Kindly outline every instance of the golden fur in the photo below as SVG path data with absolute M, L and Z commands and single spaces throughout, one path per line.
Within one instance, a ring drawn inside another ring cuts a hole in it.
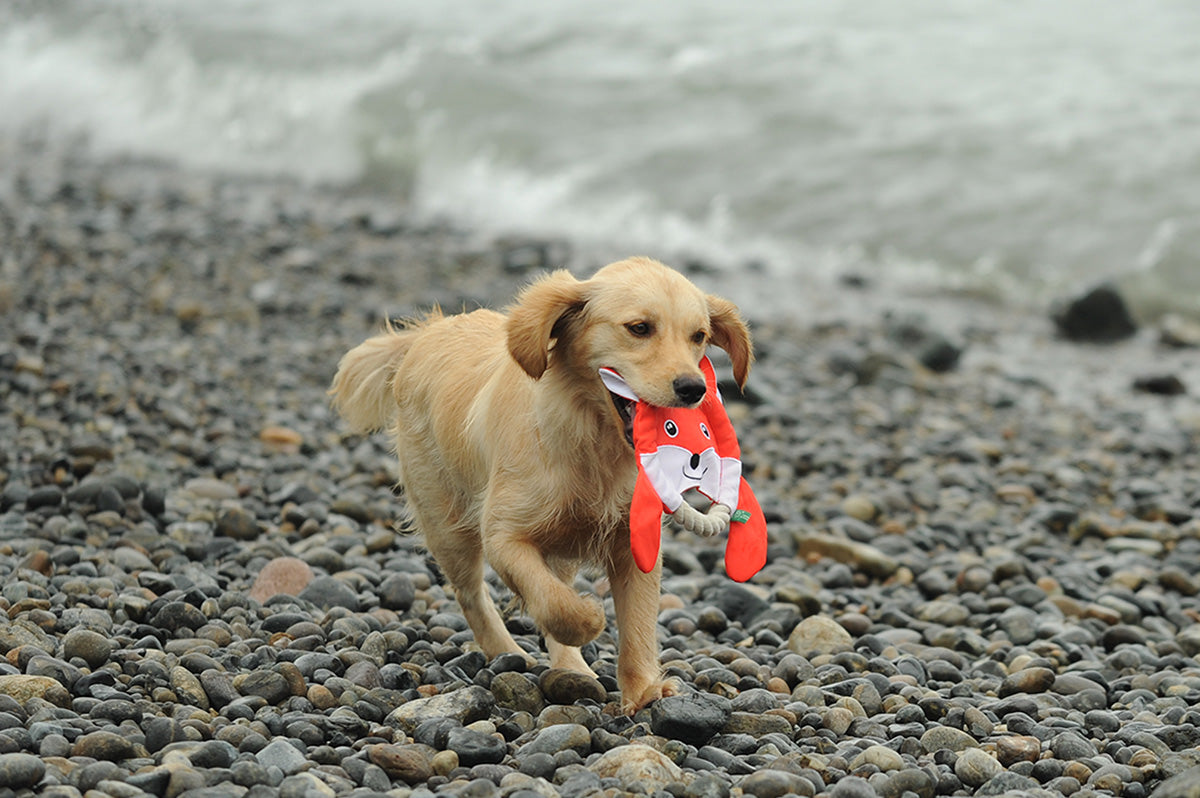
M 698 363 L 710 343 L 728 351 L 738 384 L 744 384 L 753 359 L 748 329 L 731 302 L 702 292 L 679 273 L 645 257 L 610 264 L 583 282 L 560 270 L 525 288 L 507 314 L 486 310 L 448 316 L 437 314 L 369 339 L 343 356 L 331 390 L 337 408 L 356 431 L 389 429 L 394 436 L 407 500 L 427 546 L 452 584 L 476 641 L 488 656 L 522 651 L 506 630 L 483 581 L 485 560 L 520 598 L 545 635 L 551 666 L 591 673 L 578 648 L 601 633 L 606 619 L 598 600 L 578 595 L 571 585 L 578 567 L 586 561 L 604 567 L 611 586 L 619 634 L 618 681 L 626 711 L 634 710 L 671 691 L 661 674 L 656 637 L 661 567 L 644 574 L 633 564 L 627 518 L 636 476 L 635 456 L 625 437 L 624 424 L 597 373 L 602 365 L 617 370 L 642 399 L 664 406 L 681 406 L 676 381 L 702 379 Z

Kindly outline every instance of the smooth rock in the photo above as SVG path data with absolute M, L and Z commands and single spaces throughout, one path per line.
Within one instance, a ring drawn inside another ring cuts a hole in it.
M 1000 762 L 983 750 L 978 748 L 969 748 L 960 752 L 954 764 L 954 774 L 965 784 L 972 787 L 979 787 L 1003 771 L 1003 767 Z
M 853 649 L 853 640 L 847 631 L 835 621 L 823 615 L 817 615 L 806 618 L 799 622 L 790 634 L 787 643 L 788 649 L 796 653 L 807 656 L 815 654 L 833 654 Z
M 589 770 L 603 779 L 611 778 L 627 789 L 635 787 L 649 793 L 665 789 L 666 785 L 683 780 L 683 773 L 679 767 L 663 754 L 649 746 L 634 743 L 613 749 L 602 755 L 589 766 Z
M 665 697 L 653 703 L 650 708 L 650 729 L 656 734 L 692 745 L 702 745 L 724 728 L 731 715 L 729 701 L 708 693 L 698 693 Z

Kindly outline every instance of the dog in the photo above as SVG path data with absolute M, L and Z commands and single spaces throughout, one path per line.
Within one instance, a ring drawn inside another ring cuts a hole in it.
M 708 389 L 699 364 L 710 344 L 727 352 L 738 387 L 745 385 L 754 357 L 749 329 L 732 301 L 703 292 L 679 272 L 649 258 L 636 257 L 612 263 L 583 281 L 560 269 L 528 285 L 504 313 L 486 309 L 447 316 L 436 310 L 425 318 L 388 328 L 349 351 L 340 362 L 330 390 L 334 406 L 357 433 L 388 429 L 394 438 L 404 493 L 414 522 L 453 589 L 476 642 L 489 658 L 509 651 L 530 657 L 512 638 L 491 599 L 484 577 L 485 561 L 513 591 L 544 635 L 551 666 L 594 675 L 579 649 L 604 631 L 605 615 L 599 599 L 579 595 L 572 586 L 578 568 L 585 563 L 602 566 L 610 584 L 618 631 L 617 681 L 623 710 L 630 713 L 675 690 L 660 668 L 656 631 L 660 597 L 661 559 L 647 574 L 637 567 L 631 551 L 629 513 L 638 471 L 631 438 L 633 403 L 606 390 L 599 370 L 616 370 L 643 401 L 662 407 L 697 407 Z

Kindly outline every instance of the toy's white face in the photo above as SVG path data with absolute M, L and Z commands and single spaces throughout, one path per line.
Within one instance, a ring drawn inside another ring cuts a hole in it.
M 715 500 L 720 485 L 721 460 L 714 447 L 710 447 L 698 453 L 681 446 L 669 445 L 660 445 L 656 451 L 642 455 L 644 461 L 651 457 L 657 463 L 658 471 L 668 479 L 675 483 L 674 487 L 681 493 L 694 488 L 711 500 Z

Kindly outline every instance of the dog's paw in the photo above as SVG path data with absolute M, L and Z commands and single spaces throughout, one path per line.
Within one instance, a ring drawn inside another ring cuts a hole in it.
M 680 686 L 679 680 L 673 678 L 655 680 L 644 686 L 622 687 L 622 697 L 621 708 L 624 713 L 631 715 L 651 703 L 661 698 L 679 694 Z
M 564 645 L 577 647 L 582 646 L 596 638 L 605 628 L 605 617 L 602 604 L 597 599 L 575 596 L 574 600 L 555 608 L 549 617 L 541 624 L 545 632 Z

